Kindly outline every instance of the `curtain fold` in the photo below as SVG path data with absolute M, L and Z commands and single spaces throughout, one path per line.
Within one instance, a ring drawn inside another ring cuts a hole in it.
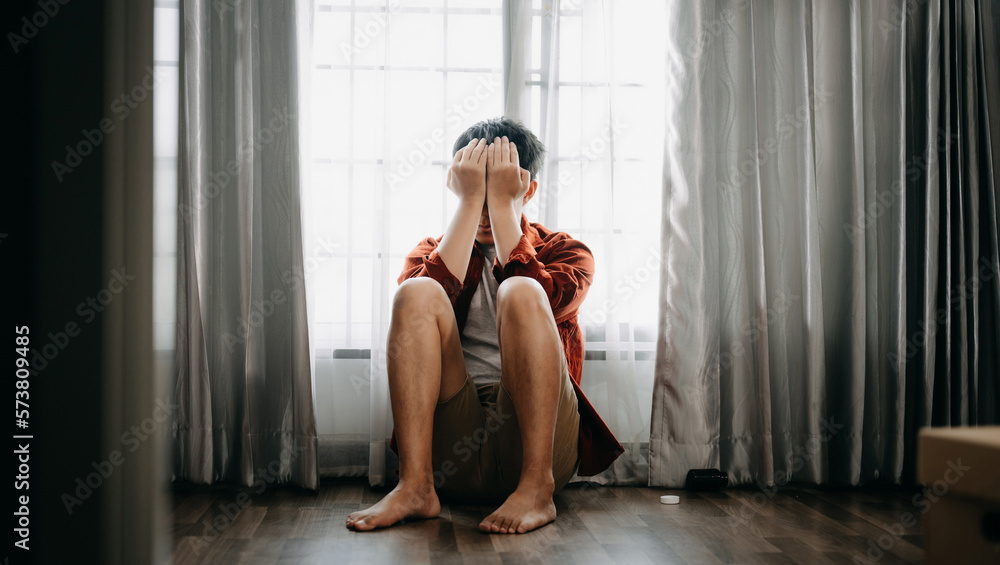
M 664 171 L 660 324 L 650 441 L 650 484 L 680 487 L 689 468 L 718 467 L 728 472 L 732 483 L 783 484 L 789 480 L 855 484 L 879 478 L 897 482 L 912 480 L 917 429 L 924 425 L 972 425 L 996 422 L 1000 414 L 997 391 L 998 315 L 996 164 L 997 124 L 997 63 L 991 4 L 977 1 L 780 3 L 719 0 L 705 3 L 670 2 L 667 15 L 669 96 Z
M 181 4 L 178 255 L 177 326 L 177 375 L 173 392 L 179 408 L 174 433 L 174 478 L 203 483 L 230 481 L 247 486 L 289 481 L 307 488 L 318 488 L 317 448 L 303 269 L 302 230 L 300 211 L 299 83 L 300 2 L 183 0 Z

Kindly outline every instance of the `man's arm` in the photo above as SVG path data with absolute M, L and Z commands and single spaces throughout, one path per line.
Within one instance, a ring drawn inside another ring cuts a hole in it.
M 490 145 L 488 150 L 486 199 L 499 263 L 502 267 L 507 261 L 522 235 L 520 223 L 524 197 L 530 184 L 530 174 L 525 170 L 520 168 L 516 145 L 511 143 L 505 135 L 502 139 L 498 137 Z
M 516 145 L 498 137 L 490 146 L 487 167 L 487 184 L 486 195 L 497 253 L 498 265 L 493 268 L 494 277 L 501 282 L 510 276 L 524 276 L 537 280 L 547 294 L 556 323 L 575 316 L 586 295 L 593 278 L 594 262 L 591 252 L 584 244 L 563 234 L 551 236 L 538 253 L 521 231 L 522 208 L 531 184 L 529 172 L 520 168 Z
M 466 147 L 457 152 L 453 164 L 448 172 L 448 188 L 459 197 L 459 206 L 437 248 L 437 252 L 451 273 L 459 280 L 464 280 L 470 259 L 472 247 L 474 242 L 486 195 L 486 140 L 473 138 Z

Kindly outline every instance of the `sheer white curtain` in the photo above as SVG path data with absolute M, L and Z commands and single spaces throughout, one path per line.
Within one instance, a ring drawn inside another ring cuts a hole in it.
M 391 427 L 384 350 L 391 300 L 404 255 L 423 237 L 441 235 L 458 202 L 443 186 L 454 138 L 474 122 L 506 113 L 521 119 L 547 143 L 549 158 L 541 173 L 541 194 L 525 212 L 529 219 L 571 234 L 589 245 L 598 261 L 597 276 L 580 318 L 588 341 L 582 388 L 629 451 L 600 482 L 646 482 L 645 454 L 652 389 L 658 280 L 662 146 L 663 40 L 657 29 L 637 30 L 635 26 L 663 9 L 651 1 L 504 2 L 500 0 L 468 2 L 426 0 L 418 3 L 319 1 L 313 16 L 315 40 L 311 65 L 311 158 L 304 202 L 306 233 L 304 250 L 314 352 L 320 473 L 324 476 L 367 476 L 373 485 L 394 479 L 393 458 L 386 448 Z

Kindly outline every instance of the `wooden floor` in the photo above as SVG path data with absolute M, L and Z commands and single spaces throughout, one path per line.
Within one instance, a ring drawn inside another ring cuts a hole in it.
M 487 535 L 477 531 L 478 522 L 494 508 L 443 503 L 439 519 L 405 523 L 389 529 L 364 533 L 351 532 L 343 526 L 347 514 L 376 502 L 383 495 L 360 483 L 323 483 L 319 493 L 272 486 L 259 494 L 252 488 L 174 486 L 173 515 L 175 564 L 269 565 L 274 564 L 328 564 L 465 563 L 477 565 L 520 563 L 565 563 L 575 565 L 594 563 L 762 563 L 771 564 L 918 563 L 923 561 L 923 539 L 919 508 L 911 505 L 916 489 L 892 487 L 852 489 L 785 486 L 776 492 L 737 488 L 710 494 L 652 488 L 607 487 L 571 485 L 555 496 L 559 516 L 555 523 L 525 535 Z M 680 505 L 660 505 L 660 494 L 679 494 Z M 907 513 L 917 516 L 917 524 L 906 528 L 901 522 L 910 523 Z

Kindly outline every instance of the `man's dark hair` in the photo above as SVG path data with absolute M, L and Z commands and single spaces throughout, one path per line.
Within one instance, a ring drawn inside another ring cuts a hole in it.
M 486 139 L 487 143 L 493 142 L 494 138 L 507 136 L 510 141 L 516 144 L 520 166 L 530 172 L 532 180 L 536 178 L 544 160 L 545 148 L 536 136 L 528 128 L 518 121 L 507 117 L 499 117 L 479 122 L 470 127 L 457 138 L 452 151 L 453 156 L 470 142 L 473 138 Z

